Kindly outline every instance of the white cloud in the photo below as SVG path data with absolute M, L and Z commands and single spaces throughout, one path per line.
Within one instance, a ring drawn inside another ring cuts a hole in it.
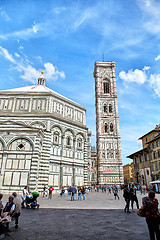
M 1 9 L 3 8 L 0 8 L 0 16 L 2 16 L 7 22 L 11 20 L 11 19 L 6 12 Z
M 28 59 L 26 55 L 24 60 L 19 54 L 15 53 L 15 56 L 18 57 L 18 60 L 15 60 L 11 54 L 9 54 L 8 50 L 0 46 L 0 55 L 3 55 L 3 57 L 13 63 L 14 69 L 21 73 L 20 77 L 25 80 L 29 82 L 36 83 L 38 78 L 42 75 L 41 74 L 42 69 L 37 70 L 31 65 L 29 60 Z M 49 62 L 48 62 L 44 64 L 45 72 L 44 70 L 44 75 L 46 79 L 46 80 L 53 81 L 57 80 L 61 78 L 63 79 L 65 78 L 65 74 L 63 71 L 59 71 L 56 66 L 53 66 L 53 64 Z M 39 58 L 41 58 L 40 55 Z
M 121 71 L 119 74 L 119 76 L 123 81 L 124 85 L 126 86 L 130 83 L 134 83 L 134 82 L 140 85 L 145 83 L 147 81 L 147 77 L 146 72 L 142 71 L 144 70 L 134 69 L 136 70 L 130 69 L 127 74 L 125 71 Z
M 21 57 L 20 56 L 19 54 L 15 52 L 15 56 L 17 57 Z
M 48 62 L 44 64 L 45 70 L 46 68 L 45 75 L 46 79 L 51 80 L 49 79 L 56 80 L 59 78 L 59 77 L 64 79 L 65 77 L 65 75 L 63 71 L 59 72 L 57 68 L 53 66 L 53 64 Z
M 155 59 L 155 61 L 158 61 L 160 59 L 160 55 L 158 55 Z
M 149 80 L 150 88 L 151 86 L 154 90 L 157 96 L 160 97 L 160 74 L 151 74 Z
M 146 71 L 150 69 L 150 66 L 146 66 L 141 70 Z
M 4 48 L 0 46 L 0 54 L 2 54 L 5 58 L 9 60 L 10 62 L 15 63 L 15 61 L 13 57 L 11 57 L 13 56 L 9 54 L 7 50 L 7 49 Z
M 0 38 L 5 39 L 7 39 L 11 37 L 14 38 L 23 39 L 27 39 L 32 37 L 35 36 L 40 29 L 40 25 L 39 25 L 34 22 L 34 25 L 33 23 L 32 27 L 25 29 L 19 30 L 21 31 L 16 31 L 9 33 L 1 35 L 0 34 Z

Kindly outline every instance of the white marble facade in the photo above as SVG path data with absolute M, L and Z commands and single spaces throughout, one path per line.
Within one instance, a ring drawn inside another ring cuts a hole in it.
M 38 85 L 2 91 L 0 91 L 0 188 L 3 192 L 22 191 L 25 185 L 29 184 L 31 190 L 42 191 L 44 185 L 51 186 L 58 190 L 62 187 L 74 184 L 79 185 L 88 185 L 89 176 L 88 167 L 90 144 L 90 133 L 85 123 L 86 113 L 86 109 L 80 105 L 46 87 L 45 80 L 42 75 L 38 80 Z
M 121 154 L 121 148 L 119 126 L 118 106 L 117 101 L 116 83 L 115 74 L 115 62 L 101 62 L 97 61 L 95 64 L 94 74 L 95 80 L 96 114 L 96 126 L 97 148 L 98 180 L 98 184 L 102 185 L 105 184 L 119 184 L 123 183 L 123 174 Z

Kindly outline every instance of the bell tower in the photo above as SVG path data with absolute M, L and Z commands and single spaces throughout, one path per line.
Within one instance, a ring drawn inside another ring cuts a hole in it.
M 116 84 L 115 73 L 115 62 L 104 62 L 96 61 L 95 64 L 94 74 L 95 82 L 95 95 L 96 117 L 96 129 L 97 149 L 98 171 L 98 184 L 102 185 L 105 184 L 123 184 L 123 172 L 121 154 L 121 147 L 119 125 L 118 107 L 117 100 Z

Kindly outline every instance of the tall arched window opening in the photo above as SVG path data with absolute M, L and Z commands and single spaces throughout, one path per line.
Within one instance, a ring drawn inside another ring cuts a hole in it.
M 113 109 L 112 108 L 112 104 L 109 104 L 109 113 L 112 113 Z
M 108 127 L 107 123 L 105 123 L 104 128 L 105 133 L 109 132 L 108 131 Z
M 104 105 L 104 110 L 105 114 L 107 111 L 107 107 L 108 106 Z
M 106 93 L 110 93 L 110 85 L 109 80 L 108 82 L 104 82 L 103 85 L 105 95 Z
M 110 130 L 112 133 L 114 129 L 113 128 L 113 124 L 111 122 L 110 126 Z

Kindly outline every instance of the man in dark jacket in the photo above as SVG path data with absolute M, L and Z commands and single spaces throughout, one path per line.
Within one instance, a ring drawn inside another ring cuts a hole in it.
M 139 209 L 139 205 L 136 193 L 136 188 L 133 183 L 132 186 L 130 189 L 130 193 L 131 203 L 132 211 L 134 211 L 134 202 L 136 202 L 137 208 L 138 209 Z
M 124 191 L 123 196 L 126 202 L 126 205 L 124 209 L 125 213 L 127 210 L 127 213 L 130 213 L 129 209 L 130 201 L 130 195 L 128 187 L 128 185 L 126 185 L 124 189 Z

